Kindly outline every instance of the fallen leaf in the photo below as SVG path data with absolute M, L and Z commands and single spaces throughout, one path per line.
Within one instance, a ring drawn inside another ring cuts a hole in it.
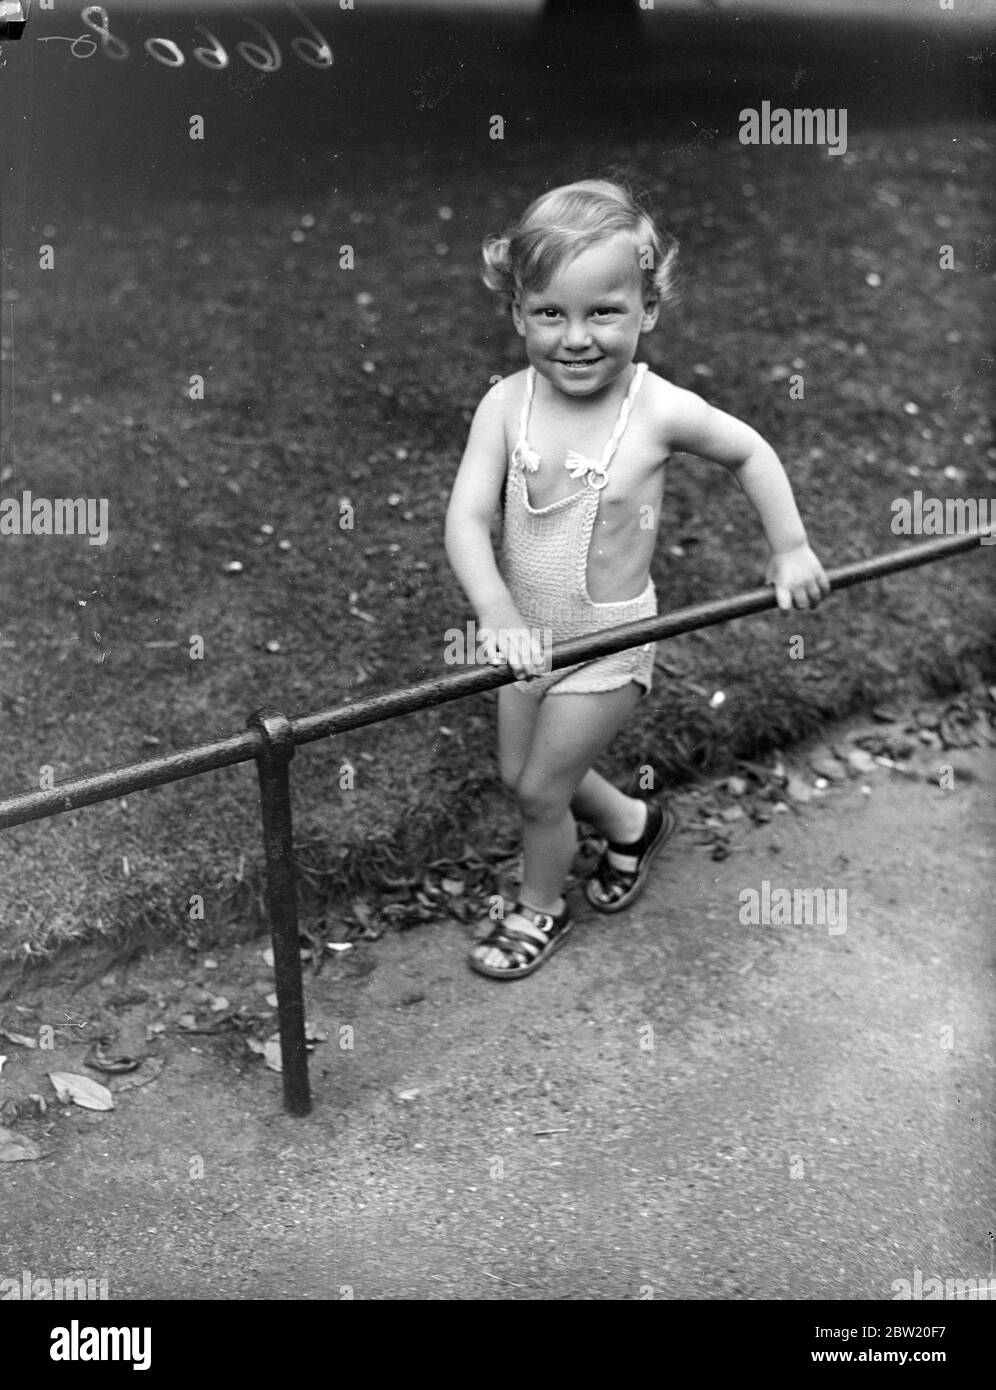
M 20 1119 L 36 1118 L 47 1112 L 47 1105 L 44 1097 L 31 1092 L 27 1097 L 9 1097 L 0 1108 L 0 1116 L 5 1120 L 16 1121 Z
M 84 1108 L 100 1111 L 107 1111 L 114 1108 L 114 1101 L 111 1093 L 105 1086 L 85 1076 L 67 1073 L 55 1072 L 47 1074 L 61 1102 L 65 1103 L 70 1101 Z
M 261 953 L 264 963 L 272 968 L 274 965 L 274 955 L 272 947 L 266 947 Z
M 873 771 L 875 767 L 874 758 L 865 749 L 852 749 L 847 756 L 847 761 L 851 768 L 860 773 L 867 773 Z
M 265 1001 L 269 1007 L 274 1008 L 278 1007 L 278 999 L 277 995 L 274 991 L 266 996 Z
M 809 766 L 817 777 L 835 782 L 845 781 L 847 777 L 846 769 L 837 759 L 826 755 L 817 755 L 810 759 Z
M 282 1060 L 281 1049 L 279 1039 L 275 1039 L 271 1038 L 265 1043 L 263 1053 L 265 1063 L 267 1067 L 276 1072 L 282 1072 Z
M 793 772 L 788 777 L 786 789 L 790 798 L 797 801 L 805 803 L 811 800 L 812 792 L 808 782 Z
M 18 1135 L 5 1127 L 0 1127 L 0 1162 L 13 1162 L 35 1160 L 41 1157 L 41 1151 L 35 1143 L 29 1139 Z
M 0 1036 L 6 1040 L 17 1045 L 32 1049 L 37 1048 L 37 1040 L 31 1037 L 5 1029 L 0 1028 Z
M 165 1064 L 163 1058 L 145 1058 L 137 1070 L 115 1083 L 114 1094 L 143 1086 L 156 1079 L 164 1069 Z
M 211 998 L 210 1007 L 212 1011 L 219 1012 L 227 1010 L 230 1006 L 229 1000 L 223 996 L 218 995 Z
M 96 1041 L 91 1047 L 84 1061 L 84 1065 L 107 1074 L 116 1074 L 132 1072 L 138 1069 L 142 1059 L 136 1059 L 129 1056 L 109 1057 Z

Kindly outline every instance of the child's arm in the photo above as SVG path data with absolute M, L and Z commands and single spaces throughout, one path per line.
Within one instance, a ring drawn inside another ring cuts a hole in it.
M 481 400 L 474 417 L 448 505 L 445 527 L 445 546 L 450 565 L 475 611 L 490 659 L 506 658 L 518 677 L 539 673 L 545 668 L 541 639 L 534 643 L 519 637 L 509 642 L 507 634 L 521 634 L 526 626 L 498 569 L 491 541 L 491 523 L 500 500 L 507 470 L 501 383 Z M 507 635 L 499 645 L 498 633 Z
M 811 549 L 786 472 L 773 449 L 750 425 L 708 404 L 692 392 L 672 387 L 666 400 L 664 428 L 668 450 L 693 453 L 718 463 L 731 471 L 758 514 L 772 553 L 765 572 L 765 581 L 774 584 L 778 604 L 781 609 L 815 607 L 831 589 L 822 566 Z

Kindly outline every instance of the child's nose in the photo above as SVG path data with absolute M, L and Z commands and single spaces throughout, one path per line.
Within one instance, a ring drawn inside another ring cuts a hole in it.
M 590 331 L 586 323 L 580 322 L 575 324 L 569 324 L 566 331 L 566 342 L 568 346 L 584 347 L 591 339 Z

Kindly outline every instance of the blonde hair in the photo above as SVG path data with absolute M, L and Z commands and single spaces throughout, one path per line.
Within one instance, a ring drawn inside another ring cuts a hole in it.
M 674 266 L 679 244 L 670 234 L 660 231 L 626 188 L 608 180 L 583 180 L 548 191 L 529 205 L 519 222 L 503 234 L 486 237 L 483 246 L 483 282 L 495 293 L 504 295 L 509 304 L 519 294 L 542 290 L 562 266 L 593 245 L 623 231 L 631 237 L 643 284 L 644 300 L 657 297 L 663 304 L 674 295 Z

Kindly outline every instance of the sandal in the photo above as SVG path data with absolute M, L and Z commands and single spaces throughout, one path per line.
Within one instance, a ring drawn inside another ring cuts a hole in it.
M 521 978 L 534 972 L 563 943 L 572 925 L 568 905 L 557 915 L 539 912 L 519 902 L 509 910 L 508 917 L 497 921 L 488 935 L 475 943 L 469 956 L 469 964 L 476 972 L 495 979 Z M 511 963 L 503 968 L 484 964 L 478 955 L 486 948 L 500 950 Z M 509 920 L 517 917 L 521 920 L 521 925 Z
M 641 839 L 630 844 L 620 844 L 610 841 L 593 875 L 585 885 L 585 896 L 590 905 L 600 912 L 611 913 L 623 910 L 633 902 L 645 888 L 652 861 L 676 828 L 676 819 L 669 807 L 648 804 L 647 824 Z M 611 863 L 609 853 L 627 861 L 624 867 Z

